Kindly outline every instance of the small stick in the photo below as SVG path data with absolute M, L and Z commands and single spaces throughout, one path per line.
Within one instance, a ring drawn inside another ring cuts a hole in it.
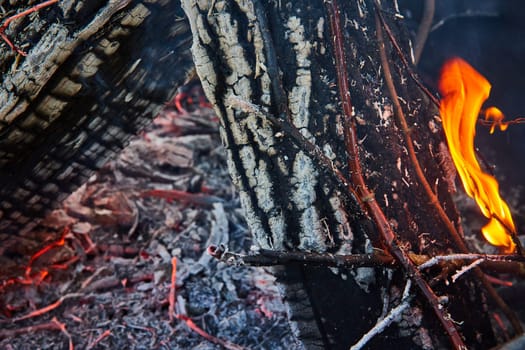
M 102 340 L 110 336 L 111 335 L 111 331 L 112 330 L 108 329 L 105 331 L 95 339 L 92 343 L 88 344 L 87 348 L 85 349 L 89 350 L 93 348 L 99 344 Z
M 419 26 L 415 40 L 414 47 L 414 62 L 416 66 L 419 62 L 427 39 L 431 28 L 435 10 L 435 0 L 424 0 L 424 6 L 423 15 Z
M 310 141 L 292 124 L 285 120 L 278 119 L 258 106 L 233 95 L 229 95 L 226 99 L 225 103 L 227 107 L 236 109 L 245 112 L 254 114 L 261 118 L 265 118 L 278 127 L 285 133 L 290 136 L 292 141 L 301 149 L 307 151 L 309 156 L 316 161 L 320 168 L 324 168 L 330 176 L 332 176 L 335 182 L 348 198 L 357 202 L 362 209 L 361 197 L 359 197 L 357 193 L 350 185 L 350 181 L 335 165 L 332 160 L 328 158 L 318 146 Z M 372 241 L 379 244 L 373 236 Z
M 32 255 L 30 259 L 26 268 L 25 273 L 26 277 L 29 277 L 31 273 L 34 262 L 40 257 L 54 248 L 64 246 L 66 237 L 69 233 L 70 232 L 68 227 L 66 227 L 63 231 L 60 238 L 58 240 L 47 245 L 43 248 Z
M 410 299 L 412 299 L 409 295 L 411 285 L 411 281 L 412 280 L 408 279 L 404 289 L 403 296 L 400 304 L 390 311 L 383 319 L 379 319 L 374 327 L 364 334 L 360 340 L 349 349 L 351 350 L 359 350 L 363 348 L 373 337 L 380 334 L 393 322 L 410 306 Z
M 407 149 L 409 157 L 420 183 L 430 202 L 437 212 L 438 216 L 446 226 L 455 242 L 462 250 L 466 250 L 466 246 L 456 228 L 446 214 L 427 180 L 416 155 L 409 127 L 406 121 L 393 80 L 385 48 L 385 43 L 383 37 L 382 27 L 380 24 L 380 19 L 378 14 L 378 19 L 376 27 L 381 64 L 384 74 L 385 82 L 393 104 L 396 118 L 405 138 L 405 145 Z M 376 13 L 380 12 L 378 7 Z
M 229 350 L 245 350 L 245 348 L 241 346 L 219 338 L 209 334 L 200 327 L 196 325 L 194 321 L 190 317 L 183 315 L 179 314 L 176 315 L 177 319 L 185 321 L 186 325 L 192 330 L 207 340 L 213 343 L 220 345 Z
M 485 274 L 486 277 L 489 282 L 496 285 L 499 285 L 507 287 L 511 287 L 514 285 L 512 281 L 507 280 L 503 280 L 487 274 Z
M 423 270 L 436 265 L 442 261 L 465 260 L 476 260 L 480 259 L 484 261 L 501 262 L 505 262 L 516 261 L 521 262 L 525 261 L 523 257 L 519 255 L 494 255 L 486 254 L 464 253 L 458 253 L 460 254 L 455 254 L 434 256 L 418 266 L 418 270 Z
M 61 297 L 55 302 L 49 305 L 39 309 L 33 311 L 25 315 L 12 319 L 12 322 L 16 322 L 24 320 L 42 315 L 59 307 L 65 300 L 73 298 L 79 298 L 84 296 L 84 294 L 78 293 L 71 293 L 65 295 Z
M 427 87 L 422 83 L 417 75 L 413 69 L 412 65 L 408 61 L 391 30 L 389 26 L 386 22 L 383 14 L 379 11 L 379 16 L 382 24 L 389 39 L 407 71 L 412 79 L 424 93 L 428 96 L 435 106 L 439 107 L 440 103 L 437 97 L 433 95 Z M 525 124 L 525 117 L 519 117 L 505 122 L 507 125 L 520 124 Z M 478 123 L 484 126 L 488 127 L 492 127 L 494 123 L 490 121 L 479 118 Z M 431 31 L 435 30 L 433 27 Z
M 56 317 L 53 317 L 51 322 L 56 324 L 57 328 L 63 333 L 66 335 L 69 341 L 69 350 L 74 350 L 74 346 L 72 338 L 68 331 L 67 331 L 65 323 L 59 322 Z
M 336 177 L 337 182 L 343 187 L 347 188 L 350 182 L 340 170 L 336 168 L 332 160 L 325 156 L 322 150 L 316 145 L 311 142 L 294 126 L 275 117 L 258 106 L 253 104 L 238 97 L 238 96 L 231 95 L 227 97 L 225 102 L 228 107 L 257 115 L 259 118 L 263 118 L 268 120 L 280 128 L 284 132 L 290 135 L 298 147 L 307 151 L 309 155 L 317 161 L 327 169 L 333 171 Z M 357 196 L 357 194 L 352 191 L 353 195 Z
M 512 120 L 505 121 L 506 126 L 507 125 L 520 124 L 524 124 L 525 122 L 525 117 L 518 117 Z M 493 127 L 494 123 L 493 121 L 482 119 L 481 118 L 477 120 L 479 124 L 488 127 Z
M 171 261 L 172 266 L 171 277 L 170 290 L 168 298 L 169 306 L 169 322 L 172 323 L 175 318 L 184 321 L 189 328 L 207 340 L 216 344 L 218 344 L 229 350 L 244 350 L 244 348 L 236 344 L 220 339 L 209 334 L 201 328 L 195 324 L 193 320 L 189 317 L 185 315 L 181 314 L 177 314 L 175 311 L 176 301 L 176 276 L 177 258 L 173 257 Z
M 509 342 L 510 338 L 507 328 L 504 323 L 500 316 L 496 313 L 493 313 L 492 316 L 495 322 L 503 333 L 505 340 Z
M 208 254 L 226 264 L 236 266 L 272 266 L 299 263 L 306 265 L 336 267 L 350 269 L 361 267 L 376 267 L 381 266 L 389 268 L 399 268 L 398 264 L 392 257 L 382 250 L 378 250 L 370 254 L 358 254 L 342 255 L 326 253 L 317 253 L 297 251 L 275 251 L 263 249 L 258 249 L 255 253 L 246 255 L 230 252 L 222 244 L 218 246 L 212 245 L 207 248 Z M 454 254 L 431 257 L 424 255 L 420 255 L 408 252 L 410 259 L 416 264 L 419 271 L 435 266 L 442 262 L 451 263 L 450 267 L 457 267 L 463 261 L 482 260 L 482 266 L 498 272 L 509 273 L 523 278 L 524 264 L 525 260 L 523 256 L 515 255 L 463 254 Z M 508 285 L 510 283 L 485 275 L 490 283 Z
M 106 266 L 103 266 L 99 268 L 82 282 L 80 286 L 83 291 L 87 286 L 91 284 L 95 278 L 99 276 L 100 274 L 109 270 L 110 269 Z
M 172 323 L 174 319 L 175 314 L 176 286 L 176 276 L 177 258 L 173 257 L 171 261 L 172 267 L 171 276 L 171 280 L 169 296 L 169 322 Z
M 317 266 L 325 266 L 346 268 L 367 267 L 376 267 L 381 266 L 390 267 L 394 267 L 395 261 L 392 257 L 381 251 L 376 251 L 370 254 L 361 254 L 343 255 L 325 254 L 306 252 L 276 251 L 260 249 L 254 254 L 246 255 L 228 252 L 223 245 L 218 246 L 210 245 L 207 250 L 209 254 L 220 261 L 230 265 L 268 266 L 283 265 L 293 263 L 300 263 Z
M 483 259 L 479 259 L 466 266 L 464 266 L 452 276 L 452 282 L 455 283 L 457 279 L 458 279 L 463 275 L 469 271 L 473 269 L 483 262 Z

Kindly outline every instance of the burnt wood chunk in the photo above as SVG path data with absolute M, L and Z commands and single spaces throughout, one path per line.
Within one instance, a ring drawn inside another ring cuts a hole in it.
M 192 64 L 189 48 L 191 40 L 188 26 L 178 1 L 96 0 L 92 1 L 64 0 L 11 23 L 6 33 L 12 42 L 26 51 L 28 57 L 20 57 L 3 42 L 0 57 L 2 80 L 0 90 L 0 236 L 29 229 L 62 199 L 88 179 L 110 156 L 122 149 L 127 140 L 151 120 L 160 106 L 168 100 L 185 80 Z M 6 13 L 15 14 L 24 10 L 24 2 L 11 6 L 7 5 Z

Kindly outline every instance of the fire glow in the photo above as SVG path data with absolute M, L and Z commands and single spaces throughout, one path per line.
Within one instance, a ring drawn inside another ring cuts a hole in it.
M 512 237 L 517 233 L 508 205 L 499 195 L 499 186 L 496 179 L 482 170 L 475 155 L 474 147 L 475 127 L 482 105 L 489 96 L 491 86 L 489 82 L 471 66 L 463 60 L 458 58 L 449 59 L 444 65 L 439 82 L 439 89 L 442 96 L 440 107 L 442 122 L 451 155 L 466 192 L 470 197 L 474 198 L 484 216 L 491 220 L 482 228 L 483 235 L 490 244 L 501 247 L 508 253 L 514 252 L 516 247 Z M 496 107 L 490 107 L 484 111 L 486 120 L 490 119 L 494 122 L 491 132 L 493 132 L 495 126 L 499 124 L 500 130 L 506 130 L 507 124 L 502 123 L 503 115 Z

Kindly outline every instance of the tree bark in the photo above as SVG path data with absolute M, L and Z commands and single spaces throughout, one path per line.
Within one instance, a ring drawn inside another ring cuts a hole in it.
M 331 15 L 335 1 L 203 1 L 183 0 L 182 4 L 192 27 L 194 61 L 208 98 L 213 103 L 221 121 L 221 135 L 227 150 L 229 168 L 257 243 L 264 249 L 344 254 L 369 252 L 373 249 L 434 255 L 461 250 L 449 230 L 461 231 L 457 212 L 451 197 L 451 176 L 444 139 L 440 129 L 437 107 L 412 77 L 401 56 L 412 57 L 402 17 L 392 2 L 383 2 L 379 14 L 386 19 L 382 24 L 372 1 L 341 2 Z M 286 293 L 297 307 L 292 311 L 308 347 L 347 348 L 374 324 L 384 308 L 389 308 L 387 295 L 394 300 L 405 283 L 404 273 L 383 268 L 361 268 L 350 271 L 331 272 L 327 269 L 288 265 L 281 273 L 287 282 Z M 473 348 L 486 348 L 494 342 L 479 283 L 474 278 L 446 286 L 441 279 L 433 288 L 439 296 L 448 296 L 447 309 L 453 320 L 464 322 L 457 327 L 466 344 Z M 443 331 L 421 293 L 411 308 L 411 316 L 423 314 L 421 322 L 409 317 L 411 325 L 400 323 L 372 343 L 371 347 L 405 347 L 448 346 Z M 370 210 L 374 201 L 385 214 L 388 228 L 380 228 Z M 356 129 L 358 154 L 353 154 L 346 134 L 350 126 Z M 401 51 L 397 52 L 386 34 L 384 29 L 390 29 L 399 42 Z M 338 61 L 337 37 L 341 38 L 347 62 Z M 338 171 L 351 181 L 350 190 L 333 174 Z M 380 235 L 382 230 L 396 233 L 393 239 Z M 368 192 L 354 179 L 362 175 Z M 387 86 L 388 78 L 393 81 L 395 93 Z M 385 46 L 383 65 L 379 48 Z M 344 108 L 350 101 L 353 108 L 350 113 Z M 334 26 L 334 13 L 341 27 Z M 417 162 L 424 177 L 418 176 Z M 357 156 L 361 169 L 355 167 Z M 350 90 L 340 89 L 346 83 Z M 405 269 L 412 279 L 413 273 Z

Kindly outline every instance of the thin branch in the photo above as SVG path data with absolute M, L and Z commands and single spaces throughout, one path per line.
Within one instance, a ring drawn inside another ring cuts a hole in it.
M 287 121 L 290 119 L 280 119 L 265 111 L 260 107 L 242 99 L 237 96 L 231 95 L 224 100 L 227 107 L 254 114 L 260 118 L 267 119 L 286 134 L 290 136 L 292 141 L 301 149 L 306 151 L 310 157 L 317 162 L 321 169 L 325 169 L 330 176 L 331 176 L 348 199 L 355 201 L 363 208 L 361 199 L 350 185 L 350 181 L 335 165 L 331 159 L 326 156 L 320 148 L 309 140 L 292 124 Z
M 443 261 L 466 260 L 476 260 L 480 259 L 486 261 L 505 263 L 514 261 L 525 262 L 525 257 L 518 255 L 496 255 L 484 254 L 466 253 L 461 254 L 455 254 L 435 256 L 420 264 L 417 269 L 422 270 L 429 268 L 438 264 Z
M 439 107 L 440 103 L 437 97 L 433 94 L 430 91 L 420 80 L 418 76 L 415 72 L 412 65 L 410 64 L 392 32 L 381 11 L 378 12 L 379 16 L 384 29 L 389 39 L 395 50 L 409 74 L 412 79 L 418 86 L 430 99 L 436 107 Z M 511 120 L 504 123 L 510 125 L 517 124 L 525 124 L 525 117 L 519 117 Z M 494 122 L 485 120 L 480 118 L 478 121 L 479 124 L 488 127 L 493 127 Z M 435 30 L 433 27 L 431 31 Z
M 525 278 L 525 264 L 521 262 L 511 261 L 503 261 L 505 262 L 497 261 L 487 261 L 482 264 L 483 269 L 487 272 L 487 270 L 491 272 L 500 273 L 510 274 L 518 278 Z
M 409 294 L 411 286 L 411 281 L 412 280 L 408 279 L 404 289 L 403 296 L 400 304 L 393 309 L 382 319 L 378 320 L 375 326 L 366 333 L 362 337 L 357 343 L 350 348 L 350 350 L 359 350 L 363 348 L 373 337 L 380 334 L 393 322 L 397 320 L 406 309 L 410 306 L 410 302 L 412 298 Z
M 364 209 L 377 225 L 381 240 L 375 239 L 390 249 L 391 245 L 395 238 L 383 213 L 375 201 L 374 195 L 368 189 L 364 181 L 362 174 L 362 170 L 359 158 L 358 143 L 355 127 L 355 119 L 352 117 L 353 113 L 350 95 L 350 89 L 343 40 L 342 30 L 339 15 L 340 11 L 336 0 L 325 2 L 327 9 L 333 41 L 337 78 L 340 99 L 344 116 L 344 126 L 345 142 L 347 149 L 348 164 L 352 182 L 348 184 L 349 191 L 352 191 L 358 194 L 357 198 L 361 201 L 360 206 Z
M 34 12 L 36 12 L 45 7 L 49 6 L 58 2 L 60 0 L 49 0 L 42 3 L 36 5 L 26 10 L 12 16 L 6 19 L 0 27 L 0 36 L 7 44 L 12 50 L 23 56 L 27 56 L 27 53 L 26 53 L 14 45 L 7 35 L 5 34 L 5 30 L 7 29 L 11 22 L 17 19 L 28 15 Z
M 74 350 L 74 347 L 71 335 L 68 332 L 64 323 L 59 322 L 57 318 L 53 317 L 51 321 L 40 324 L 14 329 L 8 329 L 0 330 L 0 339 L 14 337 L 23 334 L 31 334 L 39 331 L 43 331 L 58 330 L 65 334 L 68 339 L 69 346 L 69 350 Z
M 439 217 L 451 234 L 454 241 L 459 248 L 463 251 L 467 250 L 466 245 L 454 225 L 448 217 L 441 205 L 439 200 L 433 191 L 425 176 L 415 152 L 410 130 L 406 121 L 393 80 L 386 52 L 381 21 L 378 19 L 376 27 L 381 63 L 383 69 L 385 82 L 393 104 L 396 117 L 405 139 L 405 145 L 408 151 L 409 157 L 420 183 L 429 199 L 430 203 L 435 209 Z
M 457 279 L 458 279 L 466 273 L 471 270 L 475 268 L 484 261 L 482 259 L 478 259 L 466 266 L 464 266 L 452 276 L 452 282 L 455 283 Z
M 200 327 L 189 317 L 183 313 L 176 313 L 176 286 L 177 258 L 173 257 L 171 260 L 172 269 L 171 272 L 171 276 L 170 289 L 168 297 L 169 308 L 168 306 L 169 314 L 169 320 L 170 324 L 173 322 L 174 318 L 184 321 L 189 328 L 207 340 L 213 343 L 220 345 L 225 348 L 229 350 L 243 350 L 246 348 L 233 343 L 226 340 L 221 339 L 210 334 Z M 147 329 L 148 332 L 152 330 Z
M 317 266 L 323 266 L 347 268 L 368 267 L 376 267 L 380 266 L 387 267 L 394 267 L 395 262 L 393 258 L 381 251 L 376 251 L 370 254 L 339 255 L 326 253 L 326 254 L 297 251 L 298 252 L 282 251 L 275 251 L 263 249 L 259 249 L 255 253 L 247 255 L 240 254 L 227 251 L 224 245 L 216 246 L 208 246 L 208 253 L 216 259 L 229 265 L 269 266 L 282 265 L 293 263 L 299 263 Z
M 325 156 L 321 149 L 316 145 L 310 141 L 294 126 L 285 121 L 276 118 L 271 114 L 265 111 L 260 107 L 242 99 L 237 96 L 231 95 L 225 99 L 226 106 L 241 111 L 254 114 L 259 118 L 268 120 L 280 129 L 286 134 L 288 134 L 299 148 L 307 151 L 309 155 L 313 157 L 317 161 L 325 168 L 335 174 L 336 181 L 344 188 L 349 187 L 349 180 L 345 177 L 341 171 L 336 168 L 332 160 Z M 357 197 L 356 193 L 352 191 L 353 196 Z
M 169 320 L 170 324 L 172 324 L 175 316 L 176 314 L 175 310 L 176 298 L 176 282 L 177 262 L 177 258 L 173 257 L 171 260 L 172 271 L 171 272 L 171 278 L 170 289 L 168 298 L 169 304 L 168 313 L 169 311 Z
M 415 65 L 418 65 L 429 33 L 431 28 L 435 10 L 435 0 L 424 0 L 424 6 L 423 15 L 418 29 L 414 44 L 414 61 Z
M 496 18 L 501 16 L 501 14 L 496 12 L 482 11 L 475 11 L 469 10 L 463 13 L 453 14 L 444 18 L 440 20 L 435 24 L 431 27 L 431 32 L 432 32 L 438 29 L 442 26 L 447 22 L 454 19 L 463 18 L 472 18 L 476 17 L 480 18 L 483 17 L 492 18 Z
M 221 339 L 210 334 L 196 324 L 192 319 L 185 315 L 177 314 L 176 318 L 185 322 L 190 329 L 198 334 L 205 339 L 213 343 L 221 346 L 229 350 L 248 350 L 241 346 L 226 340 Z
M 223 244 L 218 246 L 212 245 L 206 249 L 209 254 L 220 261 L 229 265 L 240 266 L 271 266 L 284 265 L 292 263 L 300 263 L 305 265 L 335 267 L 350 269 L 361 267 L 376 267 L 399 268 L 399 264 L 392 257 L 383 251 L 377 250 L 370 254 L 355 254 L 345 255 L 325 253 L 317 253 L 298 251 L 277 251 L 260 249 L 247 255 L 228 251 Z M 469 261 L 481 260 L 481 265 L 485 268 L 502 273 L 509 273 L 525 279 L 525 257 L 517 255 L 462 254 L 453 254 L 430 257 L 409 252 L 408 256 L 417 266 L 418 270 L 422 271 L 431 267 L 441 264 L 443 269 L 449 268 L 456 268 Z
M 516 119 L 510 120 L 504 122 L 505 125 L 524 124 L 525 124 L 525 117 L 517 117 Z M 487 127 L 491 127 L 494 125 L 494 121 L 487 120 L 479 118 L 478 121 L 479 124 Z
M 55 302 L 49 305 L 39 309 L 33 311 L 25 315 L 20 316 L 12 319 L 11 322 L 17 322 L 31 318 L 37 317 L 42 315 L 55 309 L 62 305 L 64 301 L 68 299 L 85 297 L 85 295 L 80 293 L 71 293 L 65 295 L 61 297 Z
M 377 7 L 377 13 L 385 31 L 389 39 L 407 71 L 412 79 L 418 86 L 430 99 L 435 105 L 435 106 L 439 107 L 439 100 L 430 91 L 419 79 L 416 73 L 414 72 L 413 67 L 408 61 L 406 57 L 394 36 L 390 28 L 386 22 L 384 17 L 379 7 Z
M 101 334 L 93 341 L 87 345 L 86 350 L 90 350 L 96 347 L 101 341 L 110 336 L 111 336 L 111 331 L 112 330 L 108 329 Z

